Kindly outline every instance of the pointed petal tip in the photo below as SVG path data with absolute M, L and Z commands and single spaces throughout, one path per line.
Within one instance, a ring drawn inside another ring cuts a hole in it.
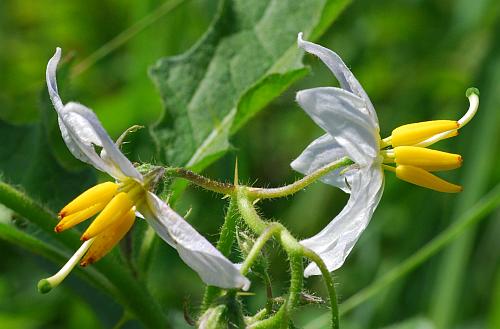
M 56 75 L 57 67 L 60 60 L 62 51 L 61 48 L 57 47 L 55 52 L 53 56 L 49 60 L 47 64 L 46 73 L 46 81 L 50 98 L 55 108 L 59 112 L 64 107 L 62 102 L 59 96 L 58 91 Z
M 56 55 L 59 59 L 61 57 L 62 49 L 60 47 L 56 47 L 56 49 L 54 55 L 55 57 Z
M 243 281 L 240 288 L 244 291 L 248 291 L 251 285 L 251 284 L 250 280 L 245 277 L 243 277 Z
M 299 32 L 297 38 L 297 44 L 299 48 L 301 48 L 305 50 L 305 46 L 307 42 L 303 38 L 303 32 Z
M 297 41 L 299 45 L 303 42 L 303 32 L 299 32 L 297 37 Z
M 306 268 L 304 271 L 304 277 L 307 278 L 311 277 L 312 276 L 319 275 L 321 274 L 318 267 L 313 263 L 310 263 Z
M 297 103 L 302 106 L 309 98 L 310 100 L 309 94 L 311 93 L 307 92 L 311 89 L 304 89 L 306 90 L 301 90 L 296 93 L 296 99 Z

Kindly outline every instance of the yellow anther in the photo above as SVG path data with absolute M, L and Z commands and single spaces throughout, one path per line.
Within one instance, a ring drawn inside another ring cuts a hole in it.
M 85 266 L 93 263 L 97 261 L 107 254 L 125 235 L 129 231 L 133 224 L 135 219 L 135 210 L 136 209 L 132 208 L 115 223 L 105 231 L 97 236 L 94 241 L 92 245 L 80 263 L 81 266 Z
M 59 213 L 59 218 L 63 218 L 70 215 L 86 209 L 100 203 L 108 203 L 113 197 L 116 193 L 118 188 L 117 184 L 110 182 L 104 182 L 106 183 L 99 184 L 91 188 L 84 192 L 72 201 L 62 209 Z
M 391 142 L 394 147 L 407 145 L 410 146 L 417 144 L 430 138 L 437 134 L 449 131 L 456 131 L 459 127 L 458 121 L 446 120 L 433 120 L 435 121 L 430 121 L 414 123 L 401 126 L 393 130 L 391 137 Z M 459 133 L 455 132 L 446 136 L 446 138 L 455 136 Z
M 99 203 L 77 212 L 66 216 L 62 218 L 55 228 L 55 232 L 60 232 L 70 228 L 74 226 L 95 215 L 105 207 L 107 203 Z
M 132 201 L 127 194 L 128 193 L 121 192 L 114 197 L 106 206 L 102 211 L 82 235 L 81 240 L 85 241 L 94 237 L 101 233 L 119 221 L 134 205 Z
M 436 191 L 448 193 L 455 193 L 460 192 L 463 190 L 461 186 L 450 183 L 434 175 L 423 169 L 416 167 L 404 165 L 396 166 L 396 175 L 398 178 L 413 184 L 428 188 Z
M 460 167 L 462 164 L 462 157 L 459 155 L 425 148 L 409 146 L 400 146 L 395 148 L 394 147 L 395 161 L 397 165 L 408 165 L 421 168 L 427 171 L 441 171 L 454 169 Z

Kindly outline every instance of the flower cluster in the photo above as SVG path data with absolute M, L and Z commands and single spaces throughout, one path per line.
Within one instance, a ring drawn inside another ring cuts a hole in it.
M 61 51 L 59 47 L 48 63 L 46 73 L 47 84 L 50 98 L 57 112 L 59 125 L 63 139 L 73 155 L 80 160 L 89 164 L 113 177 L 115 181 L 98 184 L 78 196 L 59 212 L 59 222 L 55 228 L 55 232 L 61 232 L 97 215 L 81 237 L 83 244 L 68 262 L 57 274 L 40 282 L 39 286 L 41 291 L 48 291 L 62 281 L 78 262 L 84 266 L 99 260 L 117 244 L 131 228 L 137 216 L 145 219 L 162 239 L 177 250 L 184 262 L 194 269 L 206 284 L 226 288 L 239 288 L 247 291 L 250 285 L 249 279 L 240 274 L 238 267 L 225 257 L 187 222 L 151 191 L 158 180 L 163 174 L 163 168 L 156 168 L 145 174 L 141 174 L 119 149 L 102 126 L 93 111 L 81 104 L 73 102 L 63 104 L 59 95 L 56 78 L 56 69 L 61 57 Z
M 320 177 L 323 182 L 340 188 L 350 195 L 348 202 L 339 214 L 319 233 L 299 243 L 290 236 L 281 224 L 274 226 L 299 253 L 311 255 L 316 262 L 308 265 L 304 272 L 305 276 L 324 274 L 333 271 L 342 265 L 369 222 L 381 198 L 384 188 L 384 170 L 395 173 L 399 179 L 440 192 L 453 193 L 460 192 L 462 187 L 440 178 L 433 173 L 459 168 L 462 164 L 462 156 L 427 148 L 440 141 L 455 136 L 476 114 L 479 103 L 479 92 L 473 87 L 466 92 L 470 104 L 467 113 L 459 120 L 437 120 L 407 124 L 394 129 L 389 137 L 381 139 L 377 114 L 366 92 L 338 55 L 328 48 L 303 40 L 301 32 L 298 37 L 298 45 L 307 52 L 317 56 L 331 71 L 340 83 L 340 87 L 322 87 L 304 90 L 297 93 L 297 101 L 312 119 L 324 130 L 325 134 L 314 141 L 291 164 L 292 168 L 309 176 L 289 188 L 265 189 L 240 188 L 237 183 L 233 186 L 216 184 L 185 170 L 177 171 L 196 183 L 220 193 L 228 193 L 239 200 L 238 206 L 243 218 L 264 232 L 267 224 L 261 220 L 250 201 L 263 197 L 269 198 L 289 195 Z M 59 222 L 55 228 L 55 232 L 61 232 L 96 216 L 81 237 L 83 244 L 68 262 L 56 275 L 41 281 L 40 290 L 47 291 L 59 284 L 76 264 L 87 265 L 99 260 L 115 246 L 133 226 L 136 217 L 144 218 L 162 239 L 178 251 L 181 258 L 196 272 L 206 284 L 224 288 L 249 289 L 250 281 L 240 273 L 250 270 L 251 259 L 241 269 L 230 261 L 162 200 L 151 191 L 165 173 L 165 169 L 158 166 L 142 174 L 120 151 L 121 136 L 115 144 L 105 131 L 93 111 L 81 104 L 72 102 L 63 104 L 58 93 L 56 78 L 56 70 L 61 54 L 59 47 L 47 67 L 46 76 L 49 95 L 56 110 L 62 136 L 71 153 L 77 158 L 112 176 L 114 181 L 100 183 L 79 195 L 59 212 Z M 261 248 L 267 239 L 272 238 L 269 230 L 255 248 Z M 298 272 L 302 276 L 302 257 Z

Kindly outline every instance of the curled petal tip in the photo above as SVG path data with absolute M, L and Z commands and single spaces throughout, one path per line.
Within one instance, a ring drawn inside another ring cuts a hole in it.
M 303 38 L 303 32 L 299 32 L 297 38 L 297 43 L 300 48 L 304 48 L 303 46 L 305 42 Z
M 46 79 L 49 95 L 52 102 L 56 110 L 59 112 L 64 106 L 58 94 L 58 91 L 56 75 L 57 67 L 61 57 L 61 48 L 57 47 L 55 53 L 49 61 L 47 65 L 46 72 Z

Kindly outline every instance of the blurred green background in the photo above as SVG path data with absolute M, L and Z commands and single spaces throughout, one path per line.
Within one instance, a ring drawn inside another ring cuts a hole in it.
M 458 119 L 467 109 L 466 89 L 474 85 L 481 90 L 481 106 L 476 118 L 456 137 L 439 144 L 439 149 L 463 154 L 464 166 L 446 177 L 465 186 L 461 195 L 445 195 L 398 181 L 388 172 L 384 195 L 371 223 L 344 266 L 334 274 L 341 302 L 405 259 L 443 230 L 499 181 L 500 73 L 500 3 L 494 0 L 460 1 L 380 1 L 358 0 L 349 6 L 318 42 L 339 53 L 369 94 L 377 110 L 383 138 L 400 124 L 435 119 Z M 117 35 L 162 5 L 163 1 L 23 1 L 3 0 L 0 4 L 0 122 L 18 125 L 33 124 L 44 118 L 40 99 L 45 93 L 44 67 L 58 45 L 73 56 L 74 68 Z M 500 212 L 496 210 L 478 226 L 410 275 L 342 318 L 343 328 L 500 328 Z M 70 72 L 66 82 L 71 88 L 69 97 L 91 107 L 114 139 L 131 124 L 153 124 L 163 110 L 159 95 L 146 71 L 160 57 L 182 53 L 195 43 L 210 23 L 217 8 L 215 1 L 189 0 L 142 30 L 123 45 L 80 73 Z M 58 266 L 0 240 L 0 328 L 110 328 L 121 318 L 120 308 L 100 292 L 73 276 L 47 296 L 36 293 L 36 282 L 57 270 Z M 206 175 L 224 181 L 232 180 L 234 161 L 238 158 L 241 180 L 255 185 L 278 186 L 301 176 L 290 169 L 289 164 L 321 131 L 295 103 L 294 95 L 300 89 L 337 84 L 334 77 L 317 59 L 307 56 L 306 63 L 311 66 L 310 74 L 290 88 L 234 136 L 232 151 L 205 170 Z M 203 291 L 201 281 L 166 244 L 158 242 L 148 283 L 176 328 L 186 327 L 183 317 L 183 305 L 196 312 Z M 348 196 L 331 187 L 318 183 L 293 197 L 261 204 L 264 215 L 283 222 L 297 237 L 307 237 L 317 232 L 336 215 L 346 202 Z M 175 207 L 181 214 L 192 208 L 189 221 L 212 241 L 216 241 L 218 229 L 223 219 L 225 202 L 216 195 L 190 187 Z M 55 196 L 36 195 L 37 186 L 21 186 L 56 210 L 94 181 L 93 172 L 78 164 L 81 171 L 71 176 L 76 179 L 54 189 Z M 126 151 L 135 161 L 154 161 L 154 151 L 146 131 L 140 131 Z M 326 326 L 319 316 L 326 312 L 324 308 L 309 306 L 296 313 L 298 327 L 321 328 Z M 281 252 L 272 256 L 271 273 L 277 293 L 287 283 L 288 271 Z M 255 285 L 256 297 L 248 297 L 249 309 L 257 310 L 264 300 L 263 288 Z M 321 296 L 325 295 L 321 279 L 306 279 L 307 288 Z M 15 174 L 12 168 L 4 173 L 6 179 L 21 184 L 22 170 Z M 11 146 L 11 156 L 16 158 L 15 139 L 2 139 L 3 148 Z M 11 214 L 0 206 L 0 221 L 8 220 Z M 6 167 L 10 156 L 2 156 L 0 160 Z M 131 322 L 125 328 L 139 327 L 139 323 Z M 139 223 L 133 230 L 143 229 Z

